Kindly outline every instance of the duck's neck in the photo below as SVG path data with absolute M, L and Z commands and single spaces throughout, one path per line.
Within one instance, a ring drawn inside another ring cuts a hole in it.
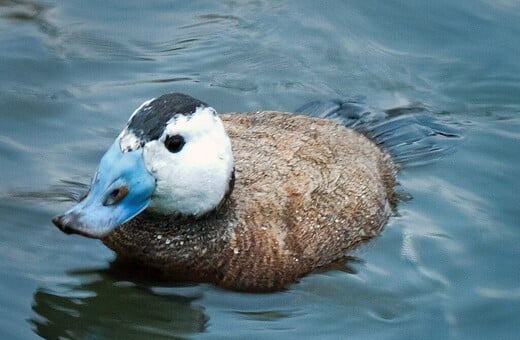
M 118 254 L 119 258 L 151 266 L 161 267 L 161 276 L 196 281 L 217 279 L 228 258 L 229 242 L 232 236 L 235 217 L 233 211 L 234 200 L 226 198 L 216 209 L 202 218 L 182 216 L 165 216 L 145 212 L 117 229 L 103 239 L 104 243 Z

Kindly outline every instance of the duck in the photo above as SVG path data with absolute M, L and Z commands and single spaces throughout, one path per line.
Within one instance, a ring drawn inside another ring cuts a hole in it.
M 280 290 L 312 271 L 343 258 L 347 252 L 379 234 L 391 215 L 397 200 L 395 191 L 397 167 L 390 153 L 370 138 L 332 119 L 277 111 L 265 111 L 219 114 L 211 106 L 186 94 L 169 93 L 144 102 L 132 113 L 127 124 L 101 159 L 87 194 L 74 206 L 51 221 L 63 232 L 98 239 L 117 254 L 118 259 L 148 269 L 156 275 L 176 281 L 210 283 L 227 289 L 252 292 L 266 292 Z

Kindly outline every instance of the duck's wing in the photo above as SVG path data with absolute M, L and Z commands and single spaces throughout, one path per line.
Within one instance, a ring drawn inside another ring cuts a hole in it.
M 420 106 L 400 107 L 387 110 L 381 110 L 375 109 L 357 99 L 342 100 L 337 98 L 328 100 L 318 100 L 310 102 L 298 108 L 295 112 L 306 115 L 331 119 L 338 121 L 344 125 L 362 133 L 374 141 L 392 155 L 394 162 L 408 166 L 414 166 L 429 163 L 455 151 L 456 147 L 462 139 L 460 127 L 454 122 L 449 120 L 445 115 L 435 114 L 426 108 Z

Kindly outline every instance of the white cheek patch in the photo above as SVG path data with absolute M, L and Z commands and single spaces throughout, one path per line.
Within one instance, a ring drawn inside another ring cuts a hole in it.
M 233 170 L 233 159 L 230 141 L 219 118 L 214 114 L 214 110 L 210 108 L 200 108 L 190 117 L 178 117 L 168 125 L 160 139 L 149 142 L 144 146 L 144 158 L 147 169 L 153 174 L 157 182 L 156 190 L 152 198 L 149 208 L 164 214 L 182 213 L 188 215 L 199 215 L 212 210 L 220 203 L 228 189 L 230 176 Z M 182 150 L 176 153 L 169 152 L 163 145 L 166 136 L 178 134 L 184 137 L 186 142 Z
M 164 154 L 165 148 L 160 142 L 155 140 L 147 143 L 144 147 L 143 156 L 145 163 L 146 168 L 153 174 L 157 174 L 158 170 L 166 166 L 165 161 Z
M 216 115 L 216 111 L 210 107 L 198 107 L 191 116 L 181 115 L 177 115 L 168 121 L 165 130 L 165 135 L 172 135 L 183 131 L 186 135 L 209 134 L 217 132 L 220 130 L 219 124 L 222 125 L 220 118 Z

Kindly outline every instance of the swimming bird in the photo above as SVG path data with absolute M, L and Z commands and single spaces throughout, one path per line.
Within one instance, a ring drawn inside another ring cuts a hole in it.
M 132 114 L 126 126 L 103 157 L 93 178 L 89 192 L 79 203 L 52 221 L 63 231 L 99 239 L 116 253 L 121 260 L 148 268 L 165 278 L 195 282 L 209 282 L 229 289 L 247 291 L 271 291 L 281 289 L 305 274 L 344 257 L 346 251 L 379 234 L 391 214 L 396 201 L 394 189 L 396 168 L 391 155 L 370 138 L 333 120 L 275 111 L 224 114 L 220 115 L 204 102 L 180 93 L 169 93 L 145 102 Z

